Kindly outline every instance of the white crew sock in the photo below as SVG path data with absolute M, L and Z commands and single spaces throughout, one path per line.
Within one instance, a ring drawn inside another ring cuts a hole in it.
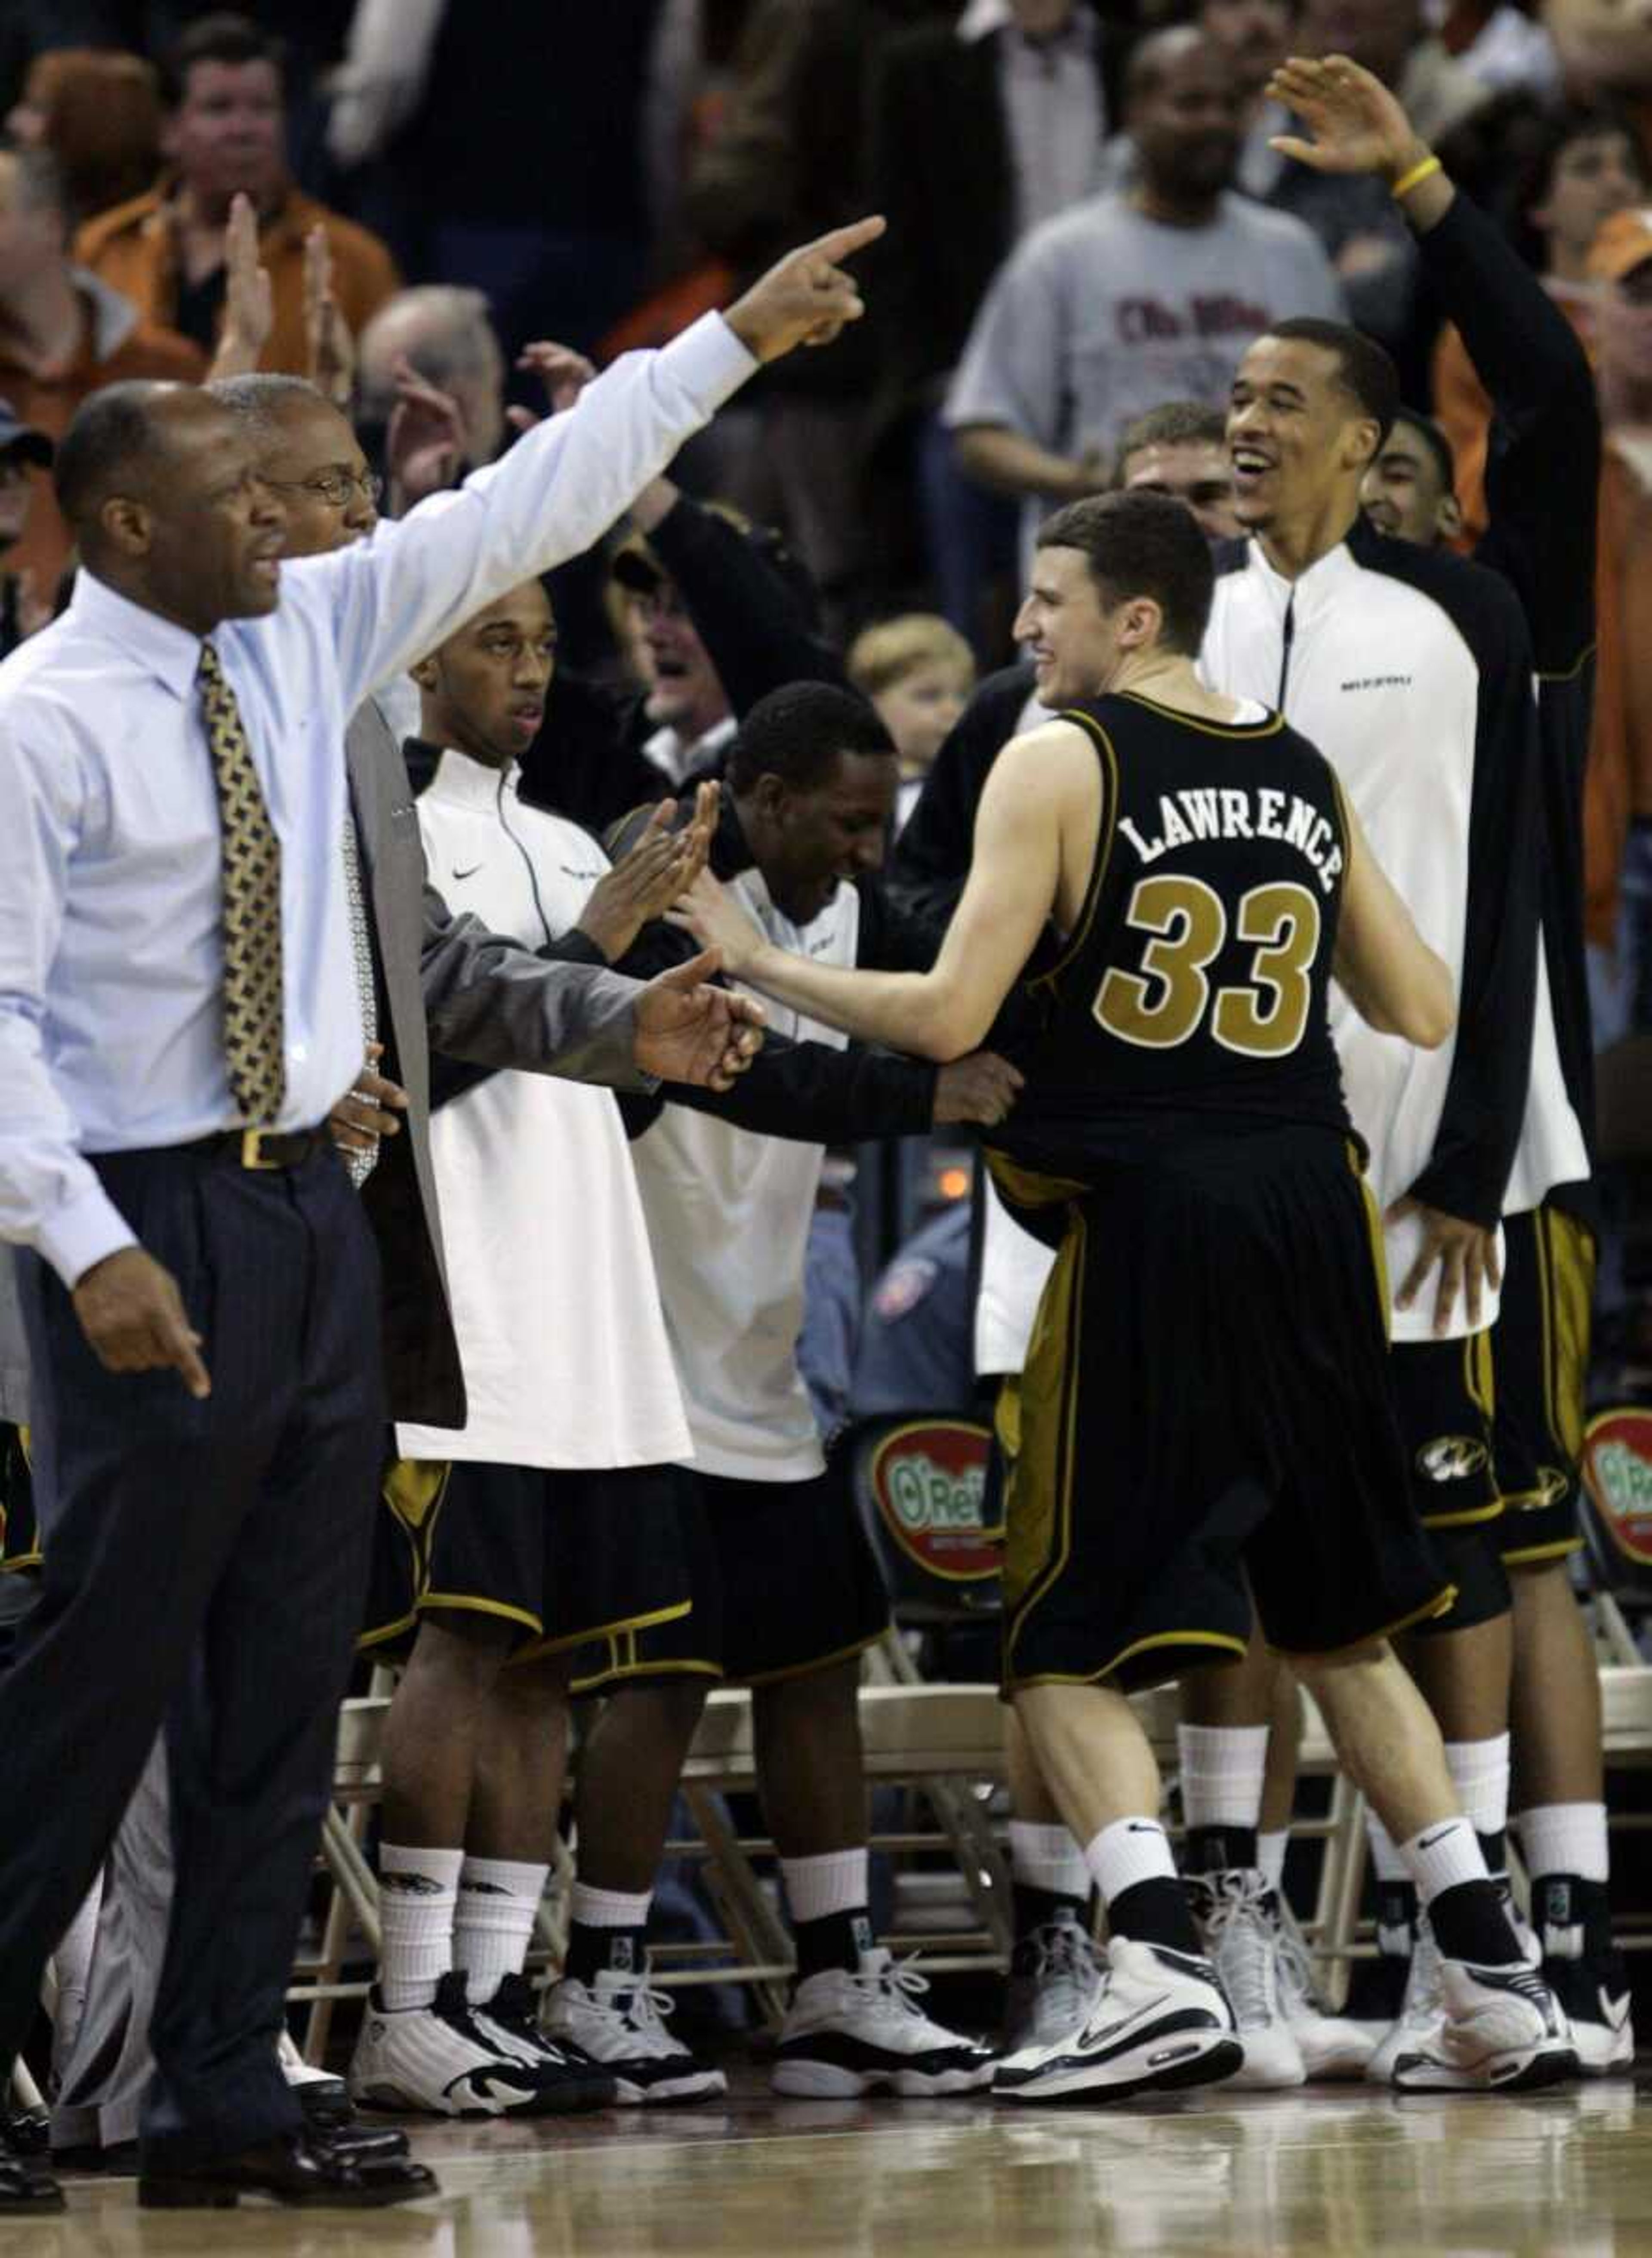
M 1031 1822 L 1011 1818 L 1008 1829 L 1014 1882 L 1046 1893 L 1087 1900 L 1092 1885 L 1082 1850 L 1066 1825 Z
M 1259 1832 L 1258 1837 L 1258 1860 L 1259 1868 L 1270 1887 L 1282 1895 L 1285 1867 L 1290 1838 L 1290 1828 Z
M 1519 1833 L 1526 1869 L 1532 1880 L 1564 1874 L 1604 1885 L 1611 1878 L 1606 1810 L 1604 1803 L 1578 1802 L 1534 1807 L 1519 1814 L 1514 1822 Z
M 1467 1882 L 1489 1878 L 1476 1829 L 1466 1815 L 1443 1819 L 1422 1829 L 1400 1848 L 1404 1865 L 1415 1882 L 1423 1908 L 1445 1892 Z
M 570 1923 L 596 1928 L 646 1928 L 651 1906 L 652 1891 L 633 1893 L 606 1890 L 577 1880 L 570 1895 Z
M 1259 1824 L 1269 1734 L 1269 1726 L 1231 1728 L 1178 1724 L 1177 1732 L 1183 1816 L 1187 1827 L 1235 1827 L 1254 1831 Z
M 864 1911 L 869 1903 L 869 1852 L 865 1846 L 805 1857 L 779 1860 L 787 1903 L 793 1923 L 811 1921 L 836 1914 Z
M 1411 1879 L 1411 1871 L 1404 1857 L 1373 1810 L 1367 1807 L 1365 1820 L 1368 1846 L 1378 1882 L 1395 1882 Z
M 472 2005 L 483 2005 L 493 1998 L 504 1977 L 521 1973 L 549 1871 L 549 1864 L 485 1858 L 465 1856 L 460 1876 L 454 1931 L 454 1964 L 465 1971 L 467 1996 Z
M 1157 1819 L 1129 1818 L 1117 1821 L 1101 1830 L 1084 1849 L 1084 1862 L 1107 1906 L 1130 1888 L 1152 1878 L 1178 1879 L 1177 1869 L 1165 1830 Z
M 1443 1749 L 1448 1768 L 1464 1815 L 1482 1837 L 1503 1836 L 1507 1828 L 1511 1775 L 1510 1736 L 1507 1733 L 1475 1742 L 1447 1742 Z
M 379 1990 L 386 2012 L 430 2006 L 440 1978 L 452 1968 L 455 1919 L 464 1854 L 462 1849 L 409 1847 L 383 1843 L 380 1847 L 379 1864 L 382 1942 Z

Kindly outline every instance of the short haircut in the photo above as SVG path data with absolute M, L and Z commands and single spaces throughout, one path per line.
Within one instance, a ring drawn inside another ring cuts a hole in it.
M 189 71 L 202 63 L 216 63 L 235 66 L 262 62 L 272 65 L 280 79 L 285 78 L 286 50 L 283 43 L 245 14 L 220 10 L 196 19 L 180 37 L 163 68 L 162 96 L 168 107 L 175 108 L 184 98 Z
M 1620 137 L 1627 144 L 1643 188 L 1652 181 L 1645 145 L 1637 122 L 1626 112 L 1607 103 L 1577 103 L 1542 112 L 1521 122 L 1524 130 L 1508 135 L 1504 160 L 1507 215 L 1518 245 L 1531 264 L 1541 265 L 1545 249 L 1543 238 L 1531 215 L 1551 195 L 1561 156 L 1579 143 Z
M 1396 412 L 1395 424 L 1415 431 L 1433 458 L 1443 490 L 1449 493 L 1455 490 L 1457 468 L 1454 448 L 1445 430 L 1436 420 L 1424 413 L 1402 403 Z
M 1159 643 L 1165 650 L 1186 656 L 1196 654 L 1203 637 L 1214 597 L 1215 572 L 1209 543 L 1194 515 L 1180 499 L 1146 492 L 1127 491 L 1082 499 L 1062 508 L 1039 527 L 1036 546 L 1068 548 L 1084 554 L 1091 575 L 1109 607 L 1142 595 L 1158 603 L 1164 621 Z
M 852 687 L 869 698 L 875 698 L 920 668 L 936 665 L 950 669 L 969 685 L 975 679 L 975 658 L 968 642 L 939 614 L 911 613 L 883 621 L 864 630 L 855 640 L 847 655 L 847 670 Z
M 1143 413 L 1125 426 L 1117 442 L 1114 461 L 1114 479 L 1121 479 L 1124 465 L 1130 456 L 1152 446 L 1190 444 L 1224 446 L 1226 424 L 1223 411 L 1192 400 L 1174 400 L 1162 403 Z
M 1173 24 L 1145 34 L 1132 49 L 1125 67 L 1123 90 L 1125 110 L 1153 94 L 1165 75 L 1190 53 L 1212 49 L 1213 42 L 1198 25 L 1186 22 Z
M 205 387 L 213 397 L 251 422 L 264 427 L 273 422 L 286 405 L 299 400 L 332 405 L 310 380 L 293 374 L 254 373 L 210 381 Z
M 1400 407 L 1400 382 L 1394 362 L 1384 347 L 1352 326 L 1317 317 L 1292 317 L 1273 324 L 1265 334 L 1276 338 L 1308 343 L 1332 353 L 1338 364 L 1337 380 L 1365 415 L 1377 422 L 1379 430 L 1379 446 L 1386 439 Z
M 53 467 L 53 488 L 64 517 L 77 532 L 92 525 L 102 505 L 130 481 L 132 489 L 153 478 L 159 446 L 152 412 L 153 401 L 163 387 L 150 380 L 134 380 L 110 385 L 89 395 L 77 410 L 56 451 Z
M 890 735 L 869 702 L 858 693 L 833 684 L 810 681 L 791 683 L 760 699 L 745 717 L 732 747 L 726 771 L 730 788 L 736 792 L 750 792 L 762 775 L 774 774 L 796 790 L 811 791 L 824 783 L 839 755 L 896 756 L 896 749 Z
M 54 211 L 67 223 L 72 217 L 70 195 L 63 167 L 55 153 L 46 146 L 22 146 L 8 140 L 0 142 L 0 152 L 11 165 L 18 203 L 25 209 Z
M 504 357 L 492 321 L 490 302 L 483 290 L 469 286 L 424 283 L 401 290 L 379 307 L 363 329 L 359 340 L 360 379 L 364 408 L 376 420 L 387 420 L 395 401 L 394 374 L 382 342 L 387 334 L 397 338 L 396 352 L 404 351 L 419 375 L 438 389 L 449 389 L 456 382 L 501 374 Z M 419 333 L 411 344 L 400 340 L 411 316 Z

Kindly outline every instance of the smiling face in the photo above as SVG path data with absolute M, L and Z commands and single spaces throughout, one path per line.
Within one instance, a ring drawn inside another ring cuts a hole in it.
M 1014 634 L 1033 661 L 1038 697 L 1045 707 L 1058 710 L 1101 694 L 1111 682 L 1121 658 L 1118 633 L 1124 606 L 1108 608 L 1083 550 L 1052 545 L 1036 550 L 1027 593 L 1015 623 Z
M 457 748 L 488 766 L 503 769 L 523 756 L 540 731 L 554 671 L 557 636 L 549 600 L 538 579 L 529 579 L 478 614 L 412 671 L 422 694 L 422 733 L 431 742 Z
M 841 883 L 881 869 L 898 784 L 898 762 L 892 755 L 840 752 L 833 756 L 818 782 L 804 786 L 771 773 L 759 775 L 751 791 L 738 797 L 737 806 L 742 827 L 771 898 L 782 912 L 799 927 L 808 925 L 826 909 Z
M 1246 351 L 1230 390 L 1227 430 L 1228 453 L 1234 472 L 1235 513 L 1243 529 L 1255 534 L 1311 519 L 1337 508 L 1345 489 L 1354 489 L 1375 451 L 1379 429 L 1343 383 L 1337 354 L 1329 347 L 1301 338 L 1264 336 Z
M 629 590 L 627 598 L 635 627 L 635 648 L 644 668 L 647 719 L 656 728 L 672 728 L 691 742 L 727 717 L 730 709 L 721 682 L 675 586 L 663 578 L 651 591 Z
M 1367 519 L 1383 534 L 1429 548 L 1450 538 L 1461 526 L 1461 513 L 1434 447 L 1414 423 L 1401 416 L 1366 473 L 1361 489 L 1361 503 Z

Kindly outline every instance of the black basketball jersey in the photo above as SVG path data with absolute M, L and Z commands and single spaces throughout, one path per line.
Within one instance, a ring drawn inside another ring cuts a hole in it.
M 1095 865 L 1076 927 L 1054 966 L 1025 983 L 1031 1031 L 1017 1052 L 1027 1086 L 992 1145 L 1039 1170 L 1082 1175 L 1088 1163 L 1141 1160 L 1269 1123 L 1317 1126 L 1351 1134 L 1326 1010 L 1348 847 L 1337 784 L 1325 758 L 1275 714 L 1253 724 L 1223 725 L 1181 714 L 1132 694 L 1110 695 L 1064 713 L 1093 743 L 1103 775 L 1103 803 Z

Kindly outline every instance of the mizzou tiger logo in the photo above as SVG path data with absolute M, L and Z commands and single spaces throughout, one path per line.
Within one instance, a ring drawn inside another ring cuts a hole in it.
M 1442 1484 L 1464 1479 L 1485 1468 L 1490 1456 L 1485 1445 L 1468 1436 L 1438 1437 L 1421 1448 L 1415 1456 L 1418 1470 L 1429 1480 Z

